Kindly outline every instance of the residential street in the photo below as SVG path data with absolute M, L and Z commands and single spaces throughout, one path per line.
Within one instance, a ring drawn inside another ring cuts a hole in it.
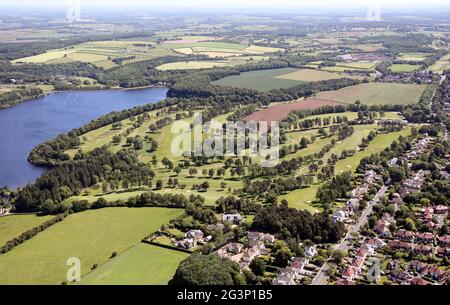
M 340 243 L 336 245 L 333 249 L 334 250 L 348 251 L 350 247 L 351 243 L 351 237 L 354 232 L 358 232 L 361 228 L 367 221 L 368 217 L 372 212 L 372 209 L 374 205 L 378 204 L 380 197 L 384 195 L 387 189 L 387 187 L 383 185 L 383 186 L 368 205 L 362 213 L 359 219 L 347 233 Z M 326 262 L 321 268 L 313 280 L 311 284 L 314 285 L 325 285 L 328 278 L 327 274 L 328 266 L 328 262 Z

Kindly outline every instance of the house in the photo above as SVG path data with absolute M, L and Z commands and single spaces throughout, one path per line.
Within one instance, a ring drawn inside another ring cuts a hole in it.
M 413 270 L 419 273 L 421 273 L 427 268 L 427 264 L 426 264 L 422 262 L 417 260 L 414 260 L 410 262 L 409 267 Z
M 401 196 L 399 195 L 401 194 L 395 193 L 394 192 L 392 199 L 391 198 L 391 203 L 398 205 L 399 205 L 403 204 L 403 200 Z
M 443 280 L 446 276 L 446 272 L 445 272 L 434 265 L 430 265 L 425 269 L 424 274 L 429 277 L 435 280 L 439 281 Z
M 416 245 L 414 249 L 415 251 L 416 252 L 424 255 L 428 255 L 432 254 L 432 248 L 430 246 L 424 245 Z
M 204 233 L 200 230 L 191 230 L 186 233 L 186 237 L 189 239 L 193 239 L 194 241 L 198 241 L 204 238 Z
M 313 246 L 311 246 L 305 249 L 305 256 L 309 257 L 310 258 L 314 257 L 317 253 L 317 251 L 315 247 Z
M 441 205 L 437 205 L 439 206 L 435 206 L 434 209 L 435 213 L 438 214 L 443 214 L 447 213 L 448 209 L 448 207 Z
M 389 243 L 390 247 L 393 249 L 399 249 L 407 251 L 411 251 L 414 250 L 415 247 L 414 244 L 398 240 L 391 240 Z
M 274 243 L 276 239 L 275 236 L 267 233 L 255 232 L 248 232 L 248 234 L 247 236 L 249 241 L 261 241 L 264 243 L 272 244 Z
M 248 264 L 250 264 L 253 260 L 261 255 L 261 254 L 260 250 L 256 247 L 252 247 L 254 248 L 248 248 L 243 252 L 242 261 Z
M 409 283 L 410 285 L 419 286 L 429 285 L 431 284 L 427 281 L 419 277 L 415 277 L 417 278 L 414 278 L 410 280 L 409 279 Z
M 274 285 L 295 285 L 295 280 L 298 274 L 291 268 L 285 268 L 281 270 L 274 282 Z
M 342 274 L 342 278 L 347 280 L 352 281 L 355 277 L 357 274 L 354 268 L 350 267 L 348 267 Z
M 366 244 L 370 246 L 372 249 L 376 250 L 384 247 L 385 245 L 386 247 L 386 243 L 382 240 L 378 238 L 374 238 L 367 241 L 366 240 Z
M 423 232 L 425 233 L 420 233 L 416 234 L 416 241 L 419 242 L 430 244 L 434 243 L 435 237 L 433 233 L 429 232 Z
M 414 239 L 415 233 L 411 231 L 408 231 L 404 229 L 400 229 L 395 233 L 395 237 L 400 240 L 404 241 L 408 241 L 410 242 Z
M 357 253 L 355 255 L 356 258 L 359 258 L 363 260 L 363 262 L 368 254 L 368 251 L 362 247 L 357 251 Z
M 388 268 L 392 270 L 399 270 L 400 268 L 400 264 L 398 260 L 393 260 L 389 262 L 388 263 Z
M 307 259 L 301 258 L 295 258 L 291 261 L 290 266 L 297 274 L 301 274 L 303 272 L 305 265 L 309 262 Z
M 222 216 L 222 222 L 230 222 L 235 224 L 239 224 L 242 220 L 242 216 L 239 214 L 225 214 L 223 215 Z
M 224 224 L 219 222 L 220 223 L 212 224 L 209 225 L 205 228 L 209 231 L 224 230 L 225 226 Z
M 244 245 L 239 243 L 230 243 L 227 248 L 227 251 L 231 253 L 237 254 L 242 252 Z
M 445 246 L 450 246 L 450 235 L 447 235 L 439 237 L 438 241 L 440 245 Z
M 184 239 L 184 240 L 176 242 L 175 245 L 177 247 L 184 249 L 190 249 L 196 246 L 196 242 L 192 239 Z
M 333 214 L 332 218 L 334 223 L 335 222 L 344 222 L 347 218 L 346 213 L 342 210 L 338 210 Z
M 436 255 L 442 257 L 446 256 L 449 257 L 450 255 L 450 248 L 437 247 L 436 250 Z
M 379 220 L 374 228 L 374 231 L 380 235 L 380 236 L 385 237 L 390 237 L 391 235 L 391 233 L 389 229 L 387 224 L 384 221 L 380 220 Z
M 364 264 L 364 259 L 356 257 L 352 262 L 351 267 L 354 268 L 357 273 L 360 273 L 362 270 L 362 268 Z

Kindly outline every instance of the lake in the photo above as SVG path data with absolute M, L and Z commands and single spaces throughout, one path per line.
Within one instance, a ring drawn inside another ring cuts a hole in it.
M 45 97 L 17 105 L 11 108 L 0 110 L 0 187 L 5 185 L 12 189 L 26 184 L 33 181 L 42 174 L 43 169 L 35 166 L 27 162 L 28 153 L 37 145 L 62 133 L 67 132 L 74 128 L 79 127 L 102 115 L 107 114 L 113 111 L 118 111 L 149 103 L 154 103 L 166 98 L 167 88 L 144 88 L 146 89 L 126 90 L 78 91 L 53 93 Z

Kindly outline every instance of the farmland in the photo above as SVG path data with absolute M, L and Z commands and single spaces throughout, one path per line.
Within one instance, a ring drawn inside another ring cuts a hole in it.
M 306 100 L 301 100 L 294 102 L 286 103 L 268 107 L 268 108 L 261 110 L 250 115 L 245 118 L 248 121 L 278 121 L 283 119 L 287 117 L 290 112 L 294 110 L 307 109 L 312 109 L 317 108 L 328 105 L 336 105 L 337 103 L 333 101 L 328 100 L 311 98 Z
M 393 72 L 397 72 L 395 73 L 402 72 L 412 72 L 417 70 L 420 69 L 420 65 L 402 64 L 393 64 L 389 69 Z
M 336 73 L 307 69 L 283 68 L 285 69 L 277 69 L 256 71 L 241 73 L 240 75 L 227 77 L 213 83 L 214 85 L 229 86 L 259 90 L 264 91 L 268 91 L 272 90 L 292 87 L 303 83 L 348 77 L 348 75 Z
M 162 224 L 166 224 L 170 220 L 182 214 L 182 210 L 158 208 L 143 208 L 139 209 L 117 208 L 107 208 L 99 210 L 93 210 L 71 215 L 61 222 L 51 227 L 7 253 L 0 256 L 0 283 L 30 284 L 34 283 L 45 284 L 58 284 L 64 281 L 67 268 L 65 262 L 70 257 L 79 257 L 82 263 L 82 274 L 87 273 L 94 264 L 101 264 L 107 261 L 113 251 L 121 253 L 140 242 L 143 237 L 159 228 Z
M 450 69 L 450 54 L 447 54 L 438 60 L 436 63 L 429 67 L 429 70 L 436 73 L 442 73 L 444 70 L 449 69 Z
M 24 232 L 38 226 L 48 220 L 52 218 L 51 216 L 37 216 L 33 214 L 28 214 L 26 215 L 12 215 L 8 216 L 0 217 L 0 246 L 2 246 L 8 241 L 18 236 Z
M 322 92 L 316 95 L 318 98 L 331 100 L 343 103 L 351 104 L 358 100 L 362 103 L 370 105 L 395 104 L 417 104 L 425 88 L 425 85 L 386 83 L 365 83 L 344 88 L 336 91 Z
M 171 279 L 181 261 L 186 258 L 188 254 L 147 244 L 138 244 L 123 253 L 117 257 L 109 261 L 90 273 L 83 277 L 80 284 L 85 285 L 119 285 L 123 284 L 132 285 L 164 285 Z

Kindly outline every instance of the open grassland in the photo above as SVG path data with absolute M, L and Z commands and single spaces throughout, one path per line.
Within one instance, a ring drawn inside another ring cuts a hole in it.
M 412 72 L 417 70 L 420 69 L 421 66 L 420 65 L 404 64 L 394 64 L 388 68 L 393 72 L 401 73 L 402 72 Z
M 421 96 L 426 86 L 427 85 L 387 83 L 364 83 L 353 86 L 346 87 L 335 91 L 322 92 L 317 94 L 317 98 L 337 101 L 338 102 L 347 103 L 351 104 L 358 100 L 364 104 L 372 105 L 395 104 L 416 104 Z
M 63 221 L 51 227 L 7 253 L 0 256 L 0 284 L 59 284 L 65 280 L 67 268 L 66 262 L 69 257 L 78 257 L 81 261 L 82 274 L 86 274 L 94 264 L 101 264 L 107 261 L 113 251 L 120 253 L 139 243 L 144 236 L 158 229 L 172 219 L 182 214 L 184 210 L 176 209 L 154 208 L 107 208 L 99 210 L 91 210 L 84 212 L 70 215 Z
M 399 137 L 402 136 L 407 136 L 411 134 L 411 127 L 407 127 L 401 131 L 378 135 L 374 140 L 370 142 L 369 146 L 363 151 L 358 151 L 355 155 L 342 160 L 338 161 L 335 166 L 335 171 L 337 174 L 341 173 L 345 171 L 350 171 L 354 172 L 362 159 L 372 154 L 381 152 Z
M 52 218 L 52 216 L 37 216 L 33 214 L 15 214 L 17 215 L 12 215 L 0 217 L 0 247 L 4 245 L 8 241 L 20 235 L 26 231 L 38 226 L 48 220 Z
M 275 78 L 278 78 L 290 80 L 294 80 L 304 82 L 311 82 L 342 78 L 346 77 L 350 77 L 348 75 L 336 73 L 332 73 L 318 70 L 308 69 L 299 69 L 299 70 L 289 73 L 278 76 Z
M 145 41 L 132 41 L 122 40 L 120 41 L 101 41 L 87 42 L 62 49 L 50 50 L 45 53 L 34 56 L 14 60 L 13 63 L 25 63 L 46 64 L 65 63 L 78 61 L 87 63 L 91 63 L 103 68 L 108 69 L 118 65 L 111 60 L 122 58 L 127 59 L 122 62 L 125 64 L 133 62 L 151 59 L 164 56 L 176 55 L 176 53 L 167 48 Z
M 84 277 L 79 284 L 87 285 L 165 285 L 173 276 L 180 262 L 188 256 L 188 254 L 156 246 L 145 244 L 138 244 L 115 258 L 109 261 Z
M 449 69 L 450 69 L 450 54 L 447 54 L 439 59 L 438 61 L 431 66 L 430 66 L 428 70 L 429 70 L 436 73 L 443 73 L 444 70 Z
M 171 70 L 187 70 L 204 69 L 216 67 L 220 67 L 227 66 L 227 62 L 217 61 L 189 61 L 185 62 L 177 62 L 164 64 L 157 67 L 158 70 L 166 71 Z

